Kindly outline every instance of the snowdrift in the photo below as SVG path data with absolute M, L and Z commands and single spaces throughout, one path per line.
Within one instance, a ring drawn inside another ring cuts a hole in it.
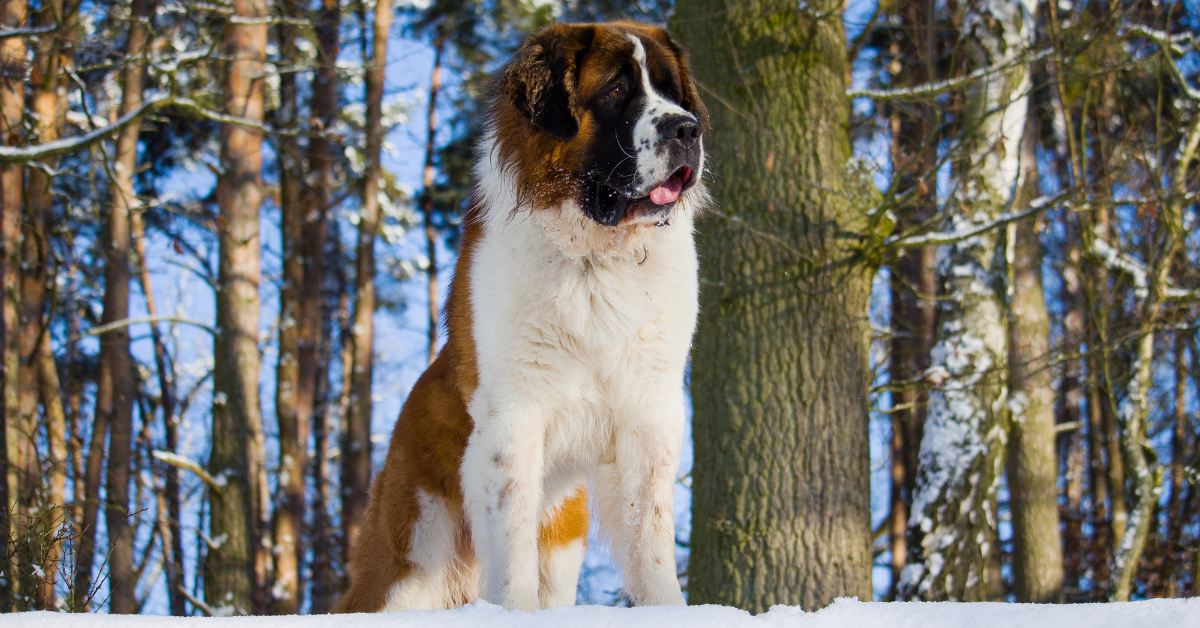
M 375 615 L 208 618 L 181 618 L 142 616 L 85 615 L 42 612 L 0 616 L 2 628 L 736 628 L 1135 628 L 1200 628 L 1200 597 L 1184 600 L 1151 600 L 1125 603 L 1074 605 L 1040 605 L 989 603 L 878 603 L 839 598 L 832 606 L 816 612 L 805 612 L 795 607 L 778 606 L 754 618 L 744 611 L 718 606 L 618 608 L 594 606 L 567 607 L 532 613 L 506 610 L 483 602 L 451 611 L 409 611 Z

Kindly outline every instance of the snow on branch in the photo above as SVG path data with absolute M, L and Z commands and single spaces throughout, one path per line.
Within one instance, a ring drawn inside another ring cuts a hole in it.
M 202 329 L 215 336 L 218 332 L 213 328 L 199 322 L 180 317 L 168 315 L 156 315 L 152 316 L 139 317 L 122 319 L 114 322 L 94 327 L 86 331 L 84 335 L 90 335 L 99 336 L 114 330 L 136 324 L 145 323 L 152 323 L 162 321 L 167 321 L 191 325 Z
M 15 164 L 43 160 L 65 154 L 76 152 L 107 138 L 131 124 L 137 123 L 142 116 L 148 112 L 172 103 L 173 99 L 167 95 L 145 101 L 139 108 L 128 113 L 109 125 L 95 129 L 85 134 L 44 143 L 20 147 L 0 146 L 0 164 Z
M 141 117 L 157 109 L 172 107 L 195 116 L 219 122 L 252 127 L 274 135 L 289 136 L 323 136 L 336 141 L 341 139 L 334 133 L 276 129 L 258 122 L 213 111 L 191 99 L 165 95 L 160 95 L 144 102 L 141 106 L 110 124 L 79 135 L 44 143 L 18 147 L 14 146 L 0 146 L 0 164 L 29 164 L 66 154 L 75 153 L 108 138 L 131 124 L 138 123 Z M 178 322 L 192 323 L 182 320 Z
M 54 32 L 59 29 L 58 25 L 49 25 L 51 26 L 31 27 L 8 29 L 0 29 L 0 39 L 4 39 L 16 37 L 22 37 L 40 35 Z
M 1186 49 L 1179 43 L 1188 41 L 1188 37 L 1184 35 L 1173 36 L 1166 32 L 1139 25 L 1130 25 L 1124 27 L 1121 32 L 1127 36 L 1143 37 L 1152 41 L 1165 50 L 1180 56 L 1185 55 Z M 1168 59 L 1167 65 L 1186 96 L 1192 101 L 1200 101 L 1200 90 L 1190 86 L 1177 64 Z
M 220 492 L 227 482 L 223 476 L 219 478 L 215 477 L 210 474 L 201 466 L 195 462 L 183 456 L 162 450 L 153 450 L 152 455 L 155 459 L 159 460 L 167 464 L 192 471 L 215 491 Z
M 1124 253 L 1098 236 L 1094 241 L 1092 247 L 1092 252 L 1105 266 L 1111 270 L 1124 273 L 1130 277 L 1134 283 L 1135 295 L 1139 300 L 1143 301 L 1149 296 L 1149 275 L 1150 269 L 1142 262 Z M 1193 290 L 1181 289 L 1169 283 L 1163 288 L 1162 296 L 1169 299 L 1187 299 L 1198 295 L 1197 291 Z
M 987 76 L 1006 71 L 1016 66 L 1030 63 L 1046 56 L 1049 51 L 1040 51 L 1026 59 L 1014 59 L 1002 64 L 978 69 L 962 77 L 919 85 L 908 88 L 873 90 L 869 89 L 857 90 L 848 90 L 847 95 L 850 99 L 865 97 L 877 100 L 911 100 L 928 96 L 938 95 Z
M 981 223 L 969 221 L 962 221 L 954 231 L 929 233 L 910 236 L 895 236 L 884 242 L 885 246 L 897 248 L 915 248 L 930 245 L 950 244 L 969 239 L 1011 223 L 1019 221 L 1043 211 L 1055 205 L 1056 198 L 1050 197 L 1041 197 L 1031 202 L 1028 209 L 1016 213 L 1008 212 L 1003 213 L 991 220 Z
M 1144 25 L 1138 24 L 1125 25 L 1120 31 L 1120 35 L 1128 37 L 1141 37 L 1152 40 L 1161 45 L 1169 46 L 1170 50 L 1175 53 L 1181 55 L 1186 52 L 1186 47 L 1179 45 L 1189 41 L 1190 35 L 1185 34 L 1171 35 L 1165 31 L 1154 29 Z

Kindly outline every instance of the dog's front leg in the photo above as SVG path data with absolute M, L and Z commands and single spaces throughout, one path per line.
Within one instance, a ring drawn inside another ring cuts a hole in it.
M 626 588 L 635 604 L 642 605 L 685 604 L 676 575 L 675 555 L 674 494 L 675 475 L 678 469 L 684 419 L 682 393 L 667 392 L 659 402 L 628 407 L 619 412 L 615 443 L 615 464 L 597 474 L 597 491 L 607 493 L 598 495 L 598 504 L 612 536 L 624 571 Z
M 484 599 L 509 609 L 536 610 L 539 604 L 538 524 L 542 490 L 544 424 L 536 407 L 517 403 L 505 403 L 478 420 L 465 452 L 462 475 L 464 496 L 471 521 L 473 542 L 484 574 L 481 589 Z

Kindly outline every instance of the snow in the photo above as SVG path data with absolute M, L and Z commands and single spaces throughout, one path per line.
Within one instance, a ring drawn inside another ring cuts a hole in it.
M 1173 628 L 1200 628 L 1200 598 L 1075 605 L 1043 605 L 998 603 L 864 602 L 844 598 L 817 612 L 805 612 L 796 607 L 776 606 L 763 615 L 753 616 L 742 610 L 716 606 L 618 608 L 598 606 L 565 607 L 532 613 L 505 610 L 483 602 L 450 611 L 406 611 L 375 615 L 356 615 L 216 618 L 126 617 L 40 612 L 6 615 L 0 624 L 6 628 L 166 628 L 235 626 L 239 628 L 450 628 L 558 628 L 565 625 L 574 628 L 957 628 L 1138 628 L 1142 626 L 1169 626 Z

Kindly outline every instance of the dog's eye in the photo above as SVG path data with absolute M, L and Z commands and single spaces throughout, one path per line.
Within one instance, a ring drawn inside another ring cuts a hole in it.
M 618 101 L 624 98 L 626 94 L 626 87 L 623 81 L 620 81 L 610 87 L 607 96 L 614 101 Z

